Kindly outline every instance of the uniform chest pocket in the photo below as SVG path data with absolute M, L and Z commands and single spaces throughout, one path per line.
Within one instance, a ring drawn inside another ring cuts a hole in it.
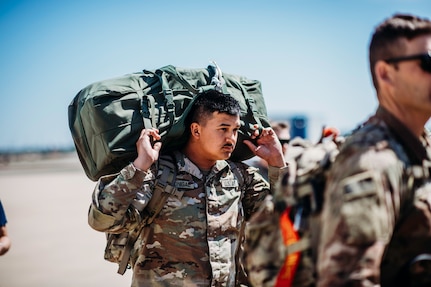
M 364 245 L 373 243 L 377 240 L 388 240 L 390 233 L 389 227 L 390 223 L 383 187 L 382 180 L 378 173 L 368 172 L 364 172 L 345 179 L 340 183 L 343 204 L 341 205 L 340 216 L 346 226 L 346 242 L 350 244 Z
M 208 187 L 207 191 L 208 201 L 212 204 L 219 206 L 230 206 L 240 201 L 241 197 L 241 193 L 237 179 L 221 179 L 219 184 Z

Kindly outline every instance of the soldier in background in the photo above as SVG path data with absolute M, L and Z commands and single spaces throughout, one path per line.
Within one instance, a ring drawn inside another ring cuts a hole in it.
M 375 114 L 371 117 L 347 139 L 333 165 L 327 183 L 322 218 L 322 234 L 319 246 L 318 267 L 318 286 L 431 286 L 431 181 L 430 177 L 431 157 L 430 137 L 424 127 L 431 115 L 431 22 L 427 19 L 411 15 L 397 14 L 387 19 L 377 26 L 372 36 L 369 48 L 370 69 L 379 104 Z
M 3 255 L 8 252 L 11 246 L 11 241 L 8 232 L 6 224 L 7 224 L 7 220 L 5 212 L 1 202 L 0 200 L 0 256 Z

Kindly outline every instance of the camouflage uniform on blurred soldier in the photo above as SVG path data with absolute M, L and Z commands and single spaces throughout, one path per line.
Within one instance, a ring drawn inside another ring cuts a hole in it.
M 289 167 L 285 169 L 275 193 L 267 196 L 257 212 L 253 214 L 245 229 L 245 237 L 244 252 L 242 257 L 251 285 L 257 287 L 313 287 L 316 283 L 316 269 L 317 243 L 320 232 L 320 216 L 327 173 L 338 153 L 340 145 L 344 143 L 344 137 L 339 135 L 338 129 L 331 127 L 323 127 L 321 137 L 317 143 L 298 137 L 291 140 L 285 157 Z
M 322 215 L 322 232 L 319 244 L 318 267 L 318 286 L 431 286 L 431 153 L 429 133 L 423 128 L 431 115 L 431 24 L 430 20 L 408 15 L 395 15 L 379 25 L 372 36 L 369 49 L 370 68 L 379 103 L 376 113 L 352 134 L 342 147 L 332 167 L 328 179 Z
M 236 275 L 240 269 L 236 262 L 240 240 L 241 228 L 270 190 L 270 186 L 254 168 L 241 163 L 233 163 L 228 160 L 235 146 L 240 125 L 240 110 L 238 102 L 231 97 L 214 91 L 210 91 L 200 95 L 188 119 L 189 137 L 187 144 L 182 150 L 173 152 L 172 162 L 177 165 L 176 186 L 182 196 L 170 196 L 159 215 L 149 226 L 145 227 L 134 247 L 132 255 L 133 281 L 131 286 L 237 286 L 244 283 Z M 137 143 L 138 158 L 118 174 L 101 178 L 94 192 L 89 215 L 89 223 L 94 229 L 105 232 L 120 232 L 132 229 L 142 220 L 142 212 L 152 194 L 157 171 L 156 167 L 161 145 L 159 132 L 154 129 L 147 129 L 142 131 L 140 138 Z M 269 162 L 270 183 L 276 183 L 281 168 L 285 166 L 280 144 L 273 130 L 265 127 L 259 135 L 257 129 L 255 135 L 258 147 L 250 141 L 244 141 L 255 154 L 262 157 Z

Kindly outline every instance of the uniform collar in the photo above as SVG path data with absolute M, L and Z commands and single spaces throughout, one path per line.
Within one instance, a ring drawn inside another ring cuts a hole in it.
M 202 172 L 191 160 L 186 157 L 183 153 L 177 151 L 175 152 L 174 153 L 174 157 L 176 161 L 178 167 L 178 171 L 183 171 L 188 173 L 202 180 L 204 176 Z M 225 160 L 218 160 L 212 168 L 210 174 L 217 174 L 222 171 L 228 166 L 229 166 L 228 162 Z
M 420 139 L 415 136 L 406 126 L 393 115 L 383 107 L 379 106 L 376 112 L 375 116 L 385 122 L 391 131 L 397 139 L 403 146 L 411 161 L 415 164 L 422 164 L 423 160 L 430 159 L 430 134 L 425 129 Z

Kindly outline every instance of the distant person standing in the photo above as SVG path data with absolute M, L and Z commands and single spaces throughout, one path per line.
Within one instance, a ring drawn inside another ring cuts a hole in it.
M 407 14 L 398 14 L 387 19 L 377 26 L 371 38 L 369 49 L 369 59 L 370 69 L 379 105 L 374 115 L 370 118 L 347 138 L 331 168 L 326 186 L 321 225 L 322 234 L 319 243 L 318 268 L 318 287 L 355 286 L 385 286 L 420 287 L 431 286 L 431 146 L 429 132 L 423 127 L 431 117 L 431 20 Z
M 282 146 L 282 150 L 284 155 L 286 155 L 289 143 L 291 138 L 290 131 L 290 126 L 288 122 L 286 121 L 272 121 L 271 124 L 272 129 L 273 129 L 277 136 Z
M 7 253 L 11 246 L 11 241 L 8 235 L 7 226 L 6 228 L 7 220 L 6 215 L 0 199 L 0 256 L 5 254 L 6 253 Z

